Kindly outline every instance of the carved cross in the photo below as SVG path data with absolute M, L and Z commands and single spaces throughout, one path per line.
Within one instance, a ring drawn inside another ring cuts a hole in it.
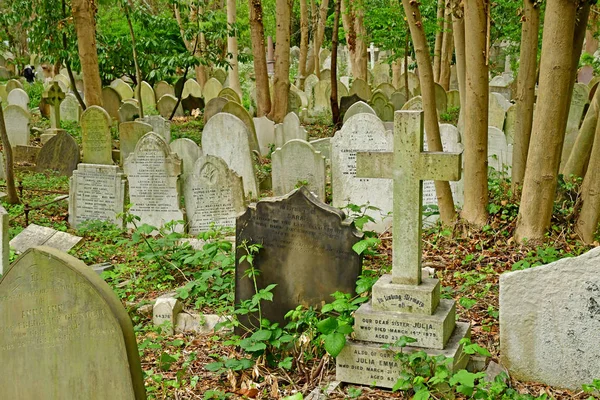
M 52 126 L 52 128 L 60 128 L 60 104 L 65 98 L 65 93 L 61 89 L 58 82 L 54 81 L 51 86 L 49 86 L 43 94 L 43 98 L 45 99 L 47 103 L 53 107 L 54 112 L 55 126 Z

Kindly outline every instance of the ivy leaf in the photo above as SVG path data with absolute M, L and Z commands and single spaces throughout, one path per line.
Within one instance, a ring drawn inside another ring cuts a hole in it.
M 342 350 L 346 343 L 346 339 L 345 335 L 340 333 L 335 332 L 326 336 L 324 344 L 325 349 L 333 358 L 337 357 Z
M 326 335 L 330 334 L 335 331 L 338 326 L 338 321 L 334 318 L 330 317 L 326 319 L 322 321 L 321 321 L 317 324 L 317 328 L 319 332 Z

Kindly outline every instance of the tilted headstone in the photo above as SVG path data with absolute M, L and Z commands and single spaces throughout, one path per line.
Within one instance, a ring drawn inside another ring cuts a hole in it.
M 366 103 L 362 101 L 358 101 L 348 108 L 348 109 L 344 115 L 343 121 L 344 123 L 349 119 L 355 115 L 363 113 L 366 113 L 376 115 L 376 113 L 371 106 Z
M 160 115 L 164 118 L 170 118 L 172 113 L 176 106 L 177 106 L 177 110 L 174 115 L 174 117 L 183 117 L 184 113 L 181 102 L 177 104 L 177 97 L 167 94 L 161 97 L 158 101 L 156 107 Z
M 13 148 L 20 145 L 25 146 L 29 145 L 30 131 L 30 119 L 31 117 L 28 111 L 17 105 L 8 105 L 3 109 L 6 128 L 9 141 Z
M 5 274 L 0 282 L 0 324 L 3 333 L 0 337 L 0 384 L 3 398 L 10 399 L 85 400 L 90 399 L 145 400 L 144 380 L 134 331 L 129 315 L 112 289 L 90 268 L 79 260 L 67 254 L 48 247 L 37 247 L 23 254 Z
M 204 124 L 206 125 L 211 118 L 218 113 L 220 113 L 225 105 L 230 101 L 220 97 L 216 97 L 207 102 L 204 113 Z
M 220 68 L 216 68 L 218 69 L 214 69 L 212 73 L 212 78 L 216 79 L 217 81 L 221 83 L 221 85 L 224 85 L 227 79 L 228 75 L 226 71 Z
M 49 170 L 53 170 L 64 176 L 71 176 L 74 170 L 76 169 L 80 159 L 80 150 L 78 145 L 74 138 L 65 131 L 61 131 L 46 142 L 38 154 L 36 160 L 36 172 L 42 172 Z
M 284 314 L 300 305 L 319 307 L 323 301 L 330 302 L 334 299 L 330 295 L 336 292 L 354 293 L 357 278 L 361 272 L 361 260 L 359 255 L 352 250 L 352 246 L 362 239 L 362 234 L 354 228 L 353 223 L 346 219 L 344 213 L 318 200 L 304 186 L 286 196 L 262 200 L 248 208 L 244 214 L 238 217 L 236 228 L 236 243 L 259 244 L 263 246 L 259 253 L 254 255 L 253 266 L 260 272 L 255 279 L 259 290 L 271 284 L 278 284 L 273 291 L 273 301 L 262 302 L 262 317 L 285 326 Z M 236 269 L 235 302 L 250 299 L 255 292 L 253 280 L 243 274 L 249 266 L 246 262 L 236 261 Z M 236 255 L 236 260 L 246 253 L 240 246 Z M 256 324 L 256 316 L 247 317 Z M 247 321 L 244 315 L 241 321 Z
M 82 111 L 81 106 L 75 95 L 70 93 L 65 96 L 65 98 L 60 104 L 60 115 L 61 121 L 79 122 Z
M 105 164 L 109 165 L 113 164 L 112 153 L 112 141 L 110 129 L 112 122 L 110 115 L 102 108 L 98 106 L 89 106 L 83 113 L 81 117 L 82 145 L 83 155 L 82 162 L 92 164 Z
M 74 228 L 78 227 L 85 221 L 106 221 L 122 227 L 123 223 L 122 216 L 117 215 L 124 213 L 125 188 L 125 176 L 118 166 L 94 164 L 86 164 L 80 163 L 70 179 L 69 214 L 69 224 Z
M 110 116 L 112 118 L 118 120 L 119 116 L 119 109 L 121 106 L 121 96 L 118 91 L 111 87 L 105 87 L 102 89 L 103 107 Z
M 325 158 L 306 141 L 298 139 L 294 139 L 289 141 L 282 147 L 272 153 L 272 173 L 273 191 L 276 196 L 281 196 L 290 192 L 299 186 L 306 186 L 316 197 L 325 202 L 325 183 L 326 177 Z
M 403 106 L 401 110 L 419 111 L 423 109 L 422 98 L 421 96 L 415 96 L 407 101 Z
M 388 99 L 383 92 L 377 91 L 373 93 L 370 104 L 377 115 L 382 121 L 393 121 L 394 115 L 394 106 L 390 103 Z
M 147 133 L 153 131 L 153 127 L 146 123 L 138 121 L 131 121 L 119 124 L 120 164 L 122 165 L 129 155 L 133 152 L 138 141 Z
M 22 107 L 26 110 L 30 109 L 29 108 L 29 102 L 30 100 L 28 94 L 24 90 L 19 88 L 16 88 L 9 92 L 7 96 L 7 101 L 9 105 L 17 105 Z
M 583 384 L 589 384 L 600 377 L 600 317 L 600 248 L 596 248 L 576 258 L 565 258 L 550 264 L 519 271 L 505 273 L 500 276 L 499 316 L 500 322 L 500 355 L 502 363 L 509 371 L 511 376 L 522 381 L 534 381 L 557 387 L 580 391 Z
M 460 94 L 458 90 L 451 90 L 447 92 L 447 102 L 448 108 L 455 108 L 460 107 Z
M 301 126 L 300 120 L 295 113 L 290 113 L 285 116 L 283 123 L 275 125 L 275 142 L 276 148 L 280 148 L 286 143 L 291 140 L 296 139 L 300 139 L 308 142 L 308 135 L 304 127 Z
M 352 85 L 350 89 L 350 95 L 355 94 L 357 94 L 361 99 L 365 100 L 369 100 L 371 97 L 371 90 L 368 84 L 368 83 L 361 79 L 355 79 L 352 84 Z
M 205 103 L 207 103 L 211 100 L 217 97 L 219 93 L 222 89 L 222 83 L 218 80 L 214 78 L 210 78 L 205 84 L 202 90 L 203 98 L 204 96 Z
M 193 170 L 196 160 L 202 155 L 202 151 L 198 145 L 193 140 L 186 138 L 179 138 L 170 143 L 171 151 L 179 157 L 182 162 L 182 173 L 179 181 L 183 183 Z
M 80 243 L 83 239 L 83 238 L 61 231 L 56 230 L 52 228 L 40 226 L 35 224 L 31 224 L 22 231 L 10 241 L 10 247 L 14 249 L 17 254 L 20 254 L 34 247 L 41 246 L 47 246 L 62 251 L 67 252 Z
M 249 139 L 249 132 L 244 123 L 238 118 L 233 115 L 226 113 L 218 113 L 210 119 L 204 128 L 202 136 L 202 149 L 205 155 L 213 155 L 222 158 L 232 170 L 242 177 L 244 186 L 245 195 L 249 197 L 251 196 L 258 197 L 259 193 L 254 171 L 253 157 Z
M 236 216 L 245 210 L 244 192 L 242 178 L 229 168 L 225 162 L 219 157 L 208 155 L 199 157 L 185 181 L 184 188 L 189 234 L 194 235 L 211 230 L 212 223 L 218 227 L 235 227 Z
M 140 115 L 139 105 L 129 102 L 124 102 L 119 109 L 119 120 L 121 123 L 135 121 L 133 120 L 137 119 Z
M 171 122 L 167 119 L 163 118 L 162 116 L 156 115 L 150 115 L 143 118 L 138 118 L 136 121 L 144 122 L 152 126 L 152 131 L 158 134 L 163 137 L 168 144 L 171 140 Z
M 182 95 L 182 99 L 187 97 L 191 95 L 198 98 L 202 97 L 202 89 L 201 87 L 195 79 L 188 79 L 185 83 L 183 89 Z
M 489 115 L 488 125 L 497 128 L 503 132 L 504 127 L 504 123 L 506 115 L 506 109 L 504 105 L 504 99 L 501 94 L 495 93 L 489 93 L 489 104 L 488 117 Z
M 333 206 L 340 208 L 352 204 L 359 206 L 368 205 L 379 208 L 379 211 L 369 209 L 367 213 L 376 221 L 366 225 L 366 229 L 375 230 L 382 233 L 391 224 L 391 218 L 387 217 L 388 213 L 392 211 L 392 182 L 386 179 L 370 178 L 356 178 L 356 154 L 361 151 L 382 152 L 392 151 L 392 135 L 387 131 L 382 122 L 376 115 L 363 113 L 354 116 L 347 120 L 340 131 L 336 132 L 331 141 L 331 161 Z
M 227 88 L 224 88 L 219 92 L 218 97 L 222 97 L 228 99 L 229 101 L 233 101 L 242 104 L 240 97 L 236 91 L 229 87 L 225 87 Z
M 124 169 L 129 185 L 129 195 L 132 206 L 129 211 L 140 218 L 139 224 L 146 224 L 159 228 L 172 221 L 183 221 L 183 213 L 179 207 L 180 201 L 178 178 L 181 173 L 181 160 L 171 151 L 169 146 L 163 137 L 153 132 L 149 132 L 142 137 L 136 145 L 135 149 L 124 162 Z M 183 231 L 182 225 L 175 225 L 174 230 Z
M 352 105 L 356 103 L 361 101 L 365 103 L 370 99 L 364 99 L 360 98 L 357 94 L 351 94 L 353 95 L 341 97 L 340 102 L 340 115 L 342 119 L 344 118 L 346 113 Z
M 442 86 L 437 83 L 434 84 L 435 90 L 435 96 L 436 104 L 438 115 L 438 120 L 444 112 L 445 114 L 449 106 L 448 105 L 447 94 L 445 90 Z
M 442 354 L 453 359 L 451 369 L 457 370 L 466 366 L 469 357 L 462 352 L 461 339 L 469 335 L 470 323 L 455 323 L 455 304 L 453 300 L 440 299 L 440 281 L 432 278 L 422 279 L 421 201 L 423 180 L 456 180 L 460 177 L 461 163 L 460 153 L 423 152 L 423 112 L 396 112 L 395 117 L 393 153 L 357 153 L 357 175 L 363 177 L 375 176 L 392 180 L 394 187 L 394 213 L 392 253 L 392 273 L 381 277 L 373 287 L 371 300 L 360 307 L 355 313 L 354 334 L 358 341 L 350 340 L 336 359 L 336 379 L 347 382 L 378 386 L 390 388 L 394 386 L 403 367 L 401 363 L 394 362 L 393 349 L 383 349 L 381 344 L 394 344 L 403 336 L 409 336 L 417 340 L 408 348 L 403 348 L 402 352 L 424 351 L 431 356 Z
M 7 81 L 6 86 L 6 90 L 8 94 L 13 90 L 17 88 L 24 89 L 23 84 L 19 81 L 15 79 L 10 79 L 12 80 Z
M 156 98 L 160 99 L 162 96 L 166 94 L 175 95 L 175 91 L 173 86 L 168 83 L 164 81 L 159 81 L 161 82 L 156 83 L 155 87 L 154 87 Z
M 132 88 L 126 83 L 121 79 L 115 79 L 115 80 L 111 82 L 110 86 L 118 92 L 120 96 L 121 100 L 129 99 L 134 97 L 134 93 Z
M 490 126 L 488 129 L 488 167 L 492 168 L 496 171 L 501 173 L 510 175 L 510 169 L 512 166 L 512 147 L 508 144 L 506 136 L 500 129 Z
M 570 155 L 578 134 L 585 107 L 588 101 L 589 90 L 587 86 L 581 83 L 576 83 L 573 88 L 572 96 L 567 121 L 567 125 L 563 144 L 561 160 L 561 170 L 566 163 Z
M 268 155 L 270 150 L 270 145 L 275 145 L 275 126 L 274 122 L 269 119 L 265 116 L 253 119 L 256 130 L 258 143 L 261 156 L 264 156 Z
M 154 91 L 151 85 L 144 81 L 142 81 L 141 86 L 141 96 L 142 102 L 144 109 L 153 110 L 156 106 L 156 99 Z M 137 87 L 135 93 L 136 98 L 139 96 Z
M 258 141 L 256 135 L 256 131 L 253 119 L 246 109 L 238 103 L 233 101 L 230 101 L 222 108 L 221 112 L 229 113 L 239 118 L 246 126 L 250 134 L 249 139 L 252 152 L 253 151 L 259 151 L 259 146 Z

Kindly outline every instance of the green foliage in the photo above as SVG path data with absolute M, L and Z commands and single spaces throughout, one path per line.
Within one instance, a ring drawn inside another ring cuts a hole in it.
M 30 101 L 29 105 L 31 109 L 32 108 L 38 107 L 40 102 L 42 98 L 42 95 L 44 91 L 44 87 L 42 83 L 38 81 L 34 81 L 36 82 L 30 84 L 28 83 L 24 84 L 24 89 L 27 93 L 29 97 Z
M 522 270 L 551 263 L 560 259 L 567 257 L 572 257 L 573 255 L 569 253 L 565 253 L 562 249 L 558 250 L 550 245 L 545 247 L 537 247 L 535 251 L 529 251 L 525 257 L 511 266 L 513 271 Z

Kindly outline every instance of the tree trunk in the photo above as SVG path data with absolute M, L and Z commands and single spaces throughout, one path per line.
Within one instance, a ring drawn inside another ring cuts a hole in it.
M 364 24 L 364 10 L 362 4 L 356 0 L 343 0 L 341 6 L 342 20 L 343 24 L 349 51 L 349 56 L 352 68 L 352 76 L 356 79 L 363 79 L 366 83 L 368 80 L 368 58 L 366 38 L 367 33 Z
M 290 30 L 291 8 L 291 0 L 276 0 L 276 13 L 277 27 L 276 32 L 275 67 L 275 71 L 273 83 L 273 105 L 269 117 L 276 123 L 282 123 L 287 113 L 288 105 L 288 97 L 290 86 L 289 78 L 290 60 Z
M 570 87 L 574 32 L 577 3 L 572 0 L 552 0 L 547 3 L 545 14 L 537 105 L 535 113 L 530 145 L 525 174 L 520 207 L 515 234 L 517 241 L 542 239 L 550 225 L 557 182 L 558 170 L 567 121 L 565 115 L 570 95 L 568 91 Z
M 316 34 L 314 41 L 313 55 L 315 63 L 315 73 L 318 78 L 321 79 L 320 72 L 321 64 L 320 56 L 320 52 L 321 48 L 324 38 L 324 32 L 326 23 L 327 15 L 329 0 L 322 0 L 322 2 L 319 11 L 319 17 Z
M 138 93 L 139 113 L 141 114 L 139 115 L 142 119 L 144 116 L 144 109 L 141 92 L 142 83 L 142 79 L 141 72 L 139 66 L 137 54 L 135 36 L 130 16 L 130 7 L 132 7 L 132 2 L 128 0 L 128 3 L 124 5 L 125 12 L 128 25 L 132 42 L 132 48 L 136 77 Z
M 304 81 L 306 77 L 306 67 L 308 50 L 309 38 L 309 30 L 308 13 L 307 0 L 300 0 L 300 15 L 301 37 L 300 44 L 299 67 L 299 73 L 298 84 L 300 90 L 304 90 Z
M 465 73 L 466 69 L 465 48 L 465 36 L 464 13 L 464 8 L 461 1 L 457 0 L 453 0 L 452 6 L 453 10 L 452 18 L 453 24 L 453 35 L 456 58 L 456 69 L 459 92 L 460 102 L 461 107 L 460 109 L 458 125 L 458 129 L 462 138 L 464 131 L 464 119 L 466 99 L 466 77 Z
M 341 127 L 341 123 L 340 112 L 338 104 L 337 65 L 338 40 L 339 22 L 339 18 L 341 5 L 340 4 L 342 0 L 335 0 L 334 18 L 334 22 L 332 36 L 331 65 L 331 98 L 330 100 L 332 112 L 332 122 L 336 130 Z
M 580 199 L 582 203 L 581 210 L 576 225 L 576 231 L 585 243 L 590 244 L 594 243 L 594 235 L 597 229 L 600 216 L 600 123 L 596 128 L 594 141 L 590 159 L 590 163 L 580 191 Z
M 569 177 L 573 175 L 576 177 L 583 177 L 589 160 L 595 133 L 599 118 L 600 110 L 600 90 L 596 90 L 595 94 L 589 107 L 579 131 L 571 153 L 563 170 L 564 177 Z
M 81 96 L 76 86 L 75 78 L 72 71 L 70 56 L 69 57 L 68 52 L 64 60 L 72 90 L 80 105 L 85 112 L 86 109 L 86 105 Z M 66 5 L 66 0 L 61 1 L 63 19 L 67 20 Z M 65 29 L 62 33 L 62 38 L 63 48 L 67 48 L 68 45 L 67 40 L 67 34 Z
M 589 18 L 589 23 L 590 29 L 586 31 L 585 46 L 585 52 L 593 56 L 598 49 L 598 40 L 595 36 L 598 32 L 598 11 L 596 6 L 594 6 Z
M 533 120 L 533 112 L 535 100 L 535 89 L 537 77 L 537 67 L 538 37 L 540 21 L 540 10 L 533 0 L 524 0 L 521 41 L 520 58 L 516 99 L 516 113 L 514 139 L 512 173 L 512 188 L 514 194 L 518 192 L 524 178 Z
M 18 204 L 20 201 L 16 190 L 14 178 L 13 157 L 12 148 L 8 136 L 6 128 L 2 105 L 0 103 L 0 137 L 4 153 L 4 164 L 6 175 L 6 187 L 7 193 L 6 202 L 9 204 Z
M 402 0 L 404 8 L 408 21 L 418 64 L 423 108 L 425 116 L 425 126 L 428 148 L 429 151 L 443 151 L 439 128 L 437 110 L 435 96 L 435 83 L 433 79 L 433 71 L 425 34 L 418 3 L 411 0 Z M 442 222 L 447 225 L 453 223 L 456 215 L 454 205 L 452 193 L 448 181 L 436 181 L 435 184 L 437 200 Z
M 314 56 L 315 52 L 315 40 L 318 23 L 318 11 L 315 2 L 315 0 L 311 0 L 310 7 L 311 5 L 311 14 L 312 26 L 310 30 L 311 32 L 313 50 L 311 54 L 307 54 L 306 70 L 306 76 L 314 72 L 315 60 Z
M 452 28 L 452 15 L 450 7 L 448 7 L 445 12 L 444 27 L 444 33 L 442 43 L 440 63 L 440 70 L 438 83 L 447 91 L 449 91 L 450 81 L 450 71 L 453 52 L 453 45 L 454 47 Z
M 474 226 L 481 227 L 485 225 L 488 215 L 488 150 L 488 90 L 489 90 L 486 40 L 487 32 L 487 9 L 489 5 L 489 1 L 466 0 L 464 6 L 464 15 L 465 37 L 465 64 L 466 68 L 465 75 L 466 80 L 465 103 L 463 107 L 467 111 L 464 116 L 464 203 L 462 215 L 465 220 Z
M 78 50 L 84 82 L 86 102 L 88 106 L 93 105 L 103 106 L 102 89 L 102 83 L 100 77 L 96 42 L 95 3 L 89 0 L 72 0 L 72 13 L 77 34 Z
M 436 27 L 437 29 L 435 39 L 434 49 L 433 70 L 433 78 L 435 82 L 439 82 L 439 78 L 441 69 L 441 59 L 442 47 L 445 34 L 444 29 L 444 21 L 443 23 L 444 16 L 445 4 L 444 0 L 437 0 L 437 16 Z
M 238 61 L 238 43 L 235 34 L 232 36 L 228 36 L 227 43 L 227 50 L 231 55 L 229 74 L 229 86 L 238 93 L 241 99 L 243 95 L 240 84 Z M 236 0 L 227 0 L 227 20 L 230 30 L 236 21 Z
M 249 0 L 249 20 L 252 45 L 256 90 L 257 116 L 260 117 L 267 115 L 271 109 L 271 101 L 269 87 L 269 80 L 267 70 L 263 21 L 261 0 Z

